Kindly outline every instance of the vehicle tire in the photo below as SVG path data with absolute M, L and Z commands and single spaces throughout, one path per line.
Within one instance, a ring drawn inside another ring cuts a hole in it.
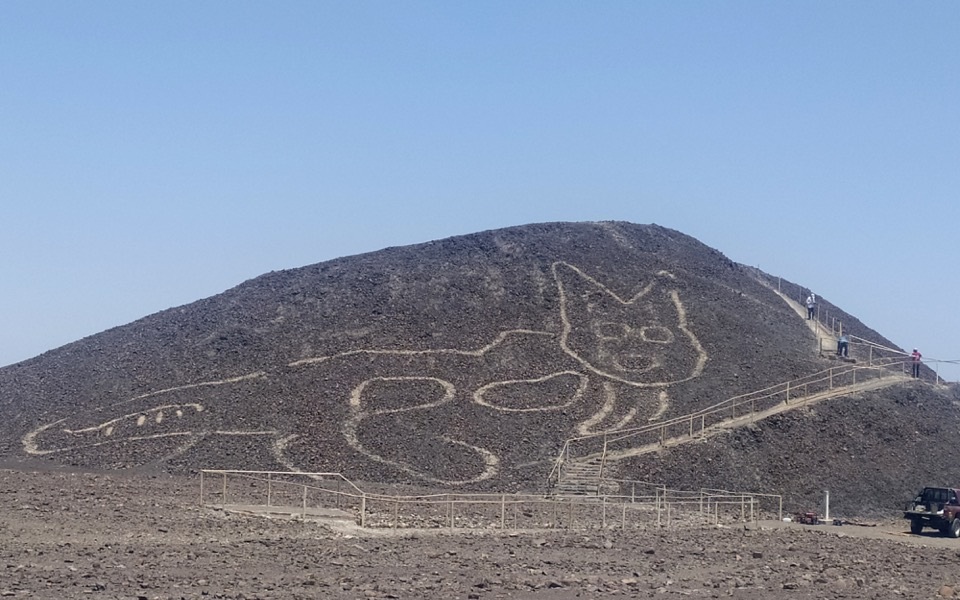
M 960 518 L 954 518 L 950 523 L 947 533 L 948 536 L 952 538 L 960 538 Z
M 919 519 L 911 519 L 910 526 L 910 532 L 915 535 L 921 533 L 923 528 L 923 522 Z

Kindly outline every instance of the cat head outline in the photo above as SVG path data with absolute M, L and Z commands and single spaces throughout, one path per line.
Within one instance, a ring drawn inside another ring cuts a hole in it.
M 560 344 L 563 351 L 574 358 L 590 371 L 609 379 L 637 387 L 662 387 L 695 378 L 701 374 L 708 356 L 695 334 L 687 326 L 685 308 L 674 285 L 676 277 L 665 271 L 658 272 L 655 278 L 630 298 L 622 298 L 595 279 L 569 263 L 554 262 L 552 270 L 560 295 L 562 330 Z

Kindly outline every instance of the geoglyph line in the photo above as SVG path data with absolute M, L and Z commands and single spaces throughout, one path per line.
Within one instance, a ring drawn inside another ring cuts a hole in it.
M 489 409 L 504 413 L 537 412 L 562 410 L 582 401 L 588 387 L 590 376 L 600 376 L 604 381 L 602 406 L 589 417 L 573 426 L 576 431 L 587 434 L 617 411 L 618 394 L 615 383 L 637 388 L 659 388 L 657 409 L 651 420 L 658 418 L 668 410 L 669 402 L 665 387 L 700 376 L 708 357 L 697 338 L 688 327 L 685 308 L 676 290 L 666 290 L 669 301 L 676 313 L 677 321 L 674 325 L 695 354 L 693 366 L 676 380 L 648 382 L 635 381 L 594 364 L 569 346 L 570 334 L 579 323 L 571 323 L 568 295 L 559 269 L 566 269 L 624 307 L 638 306 L 659 283 L 655 279 L 626 300 L 574 265 L 557 261 L 550 266 L 559 297 L 561 329 L 560 333 L 525 329 L 502 330 L 490 343 L 475 349 L 452 348 L 419 350 L 389 349 L 354 349 L 326 356 L 306 358 L 287 363 L 286 367 L 320 366 L 331 361 L 363 356 L 408 357 L 447 355 L 482 357 L 504 344 L 513 336 L 534 336 L 553 340 L 554 348 L 575 360 L 583 370 L 566 370 L 523 379 L 505 379 L 486 383 L 464 396 L 472 402 Z M 428 481 L 453 485 L 481 481 L 493 477 L 499 470 L 500 458 L 490 451 L 442 434 L 436 438 L 477 454 L 483 465 L 481 472 L 472 477 L 454 481 L 436 477 L 412 465 L 380 456 L 368 449 L 359 438 L 357 432 L 361 421 L 372 417 L 435 408 L 455 400 L 457 391 L 452 383 L 437 377 L 417 374 L 414 367 L 408 375 L 387 377 L 375 375 L 357 384 L 346 400 L 350 414 L 341 427 L 342 434 L 350 447 L 368 458 Z M 163 423 L 166 418 L 183 416 L 183 410 L 205 411 L 201 403 L 163 405 L 106 420 L 96 425 L 73 429 L 64 426 L 62 433 L 74 436 L 96 435 L 112 439 L 51 449 L 40 448 L 37 437 L 50 429 L 65 424 L 67 418 L 44 425 L 24 436 L 22 443 L 27 454 L 46 454 L 127 441 L 143 441 L 175 436 L 192 438 L 191 445 L 208 434 L 227 435 L 277 436 L 271 448 L 276 460 L 292 471 L 301 471 L 287 456 L 290 445 L 300 437 L 273 430 L 244 431 L 240 430 L 194 431 L 189 430 L 114 438 L 118 425 L 125 421 L 134 421 L 137 428 Z M 564 375 L 578 377 L 577 389 L 567 397 L 541 405 L 516 407 L 501 405 L 490 399 L 489 394 L 513 385 L 536 385 Z M 439 394 L 435 399 L 414 405 L 370 410 L 364 401 L 364 394 L 372 384 L 382 381 L 408 383 L 429 381 L 437 385 Z M 248 374 L 166 388 L 135 396 L 113 405 L 118 406 L 171 393 L 246 382 L 276 376 L 261 370 Z M 673 332 L 661 323 L 652 323 L 638 329 L 643 341 L 669 345 L 675 341 Z M 613 428 L 622 429 L 635 419 L 639 411 L 634 405 L 621 416 Z M 616 342 L 617 338 L 594 331 L 600 343 Z M 615 355 L 609 361 L 622 370 L 628 371 Z M 663 367 L 661 359 L 655 355 L 649 360 L 652 366 Z M 656 274 L 663 279 L 676 279 L 672 274 L 662 271 Z M 647 336 L 648 326 L 655 334 Z
M 521 334 L 532 335 L 539 335 L 551 337 L 556 335 L 550 332 L 520 329 L 502 331 L 491 343 L 476 350 L 446 349 L 411 350 L 375 349 L 362 349 L 347 351 L 328 356 L 303 359 L 289 363 L 288 366 L 293 367 L 322 362 L 335 359 L 358 355 L 385 355 L 408 356 L 418 356 L 440 354 L 448 354 L 479 357 L 486 354 L 506 340 L 508 336 Z

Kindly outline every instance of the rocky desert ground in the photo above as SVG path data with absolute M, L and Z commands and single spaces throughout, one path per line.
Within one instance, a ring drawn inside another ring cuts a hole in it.
M 896 511 L 923 485 L 959 485 L 960 465 L 942 446 L 960 427 L 960 386 L 944 386 L 927 365 L 922 378 L 835 397 L 649 454 L 625 454 L 604 476 L 676 489 L 719 488 L 782 495 L 784 511 L 817 510 L 824 490 L 831 490 L 834 512 L 864 525 L 806 525 L 773 519 L 748 523 L 697 517 L 568 528 L 558 519 L 532 517 L 519 529 L 476 528 L 360 528 L 357 523 L 284 519 L 236 512 L 200 503 L 198 468 L 336 472 L 378 490 L 415 486 L 447 493 L 548 494 L 552 466 L 571 437 L 617 432 L 696 413 L 728 399 L 831 370 L 841 362 L 783 298 L 801 298 L 808 288 L 733 262 L 689 236 L 655 225 L 605 222 L 536 224 L 379 251 L 262 275 L 212 297 L 156 313 L 0 370 L 0 598 L 180 599 L 395 598 L 527 599 L 633 597 L 862 599 L 953 597 L 960 584 L 960 541 L 929 535 L 911 536 Z M 903 355 L 891 342 L 821 296 L 821 321 L 854 336 L 850 364 Z M 374 523 L 436 524 L 437 514 L 397 503 Z
M 692 521 L 627 529 L 478 531 L 359 529 L 233 513 L 198 505 L 199 478 L 187 475 L 111 474 L 17 468 L 0 471 L 0 597 L 47 599 L 81 598 L 142 599 L 448 598 L 453 599 L 681 598 L 806 599 L 952 598 L 959 588 L 960 541 L 930 535 L 911 536 L 902 522 L 891 520 L 858 525 L 803 525 L 773 521 L 709 524 Z

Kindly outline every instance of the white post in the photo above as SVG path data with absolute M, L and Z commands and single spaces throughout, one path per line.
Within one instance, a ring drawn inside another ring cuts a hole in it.
M 830 520 L 830 501 L 829 490 L 825 490 L 825 518 L 826 522 Z

